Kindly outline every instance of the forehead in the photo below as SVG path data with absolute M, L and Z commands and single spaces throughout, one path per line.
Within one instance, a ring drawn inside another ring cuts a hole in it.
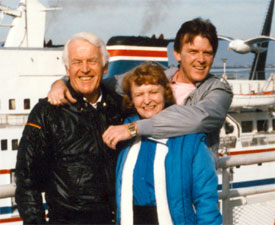
M 135 84 L 137 83 L 132 82 L 131 86 L 131 90 L 134 92 L 145 91 L 156 90 L 160 90 L 164 88 L 162 86 L 158 84 L 153 84 L 147 83 L 140 85 Z
M 203 36 L 199 34 L 197 35 L 185 34 L 182 40 L 182 48 L 185 44 L 185 46 L 200 47 L 202 47 L 210 49 L 210 48 L 213 49 L 213 48 L 208 38 Z
M 71 41 L 70 42 L 68 45 L 68 49 L 69 55 L 72 54 L 88 52 L 96 54 L 98 54 L 100 53 L 99 48 L 94 45 L 88 41 L 84 39 L 82 39 L 78 38 L 80 39 L 75 39 Z

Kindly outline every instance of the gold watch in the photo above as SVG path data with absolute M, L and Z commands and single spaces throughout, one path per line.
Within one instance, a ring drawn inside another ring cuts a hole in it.
M 133 137 L 137 135 L 137 131 L 136 127 L 134 123 L 130 123 L 128 126 L 129 134 L 130 132 L 131 137 Z

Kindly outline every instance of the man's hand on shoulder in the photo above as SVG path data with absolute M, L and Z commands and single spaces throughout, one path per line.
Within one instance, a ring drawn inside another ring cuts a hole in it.
M 57 105 L 55 106 L 67 104 L 70 102 L 73 103 L 76 103 L 76 99 L 73 98 L 68 88 L 64 82 L 63 80 L 57 80 L 52 84 L 51 89 L 48 94 L 48 102 L 53 105 Z

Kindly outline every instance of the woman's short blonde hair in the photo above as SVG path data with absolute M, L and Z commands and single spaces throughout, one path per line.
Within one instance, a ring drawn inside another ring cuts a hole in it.
M 170 83 L 164 72 L 164 68 L 160 64 L 152 62 L 146 62 L 148 63 L 143 63 L 133 69 L 124 77 L 122 85 L 124 94 L 123 101 L 123 108 L 126 113 L 137 113 L 133 104 L 131 90 L 132 84 L 139 86 L 146 84 L 161 85 L 164 89 L 165 90 L 164 95 L 165 103 L 165 107 L 167 107 L 173 104 L 175 104 L 175 102 L 170 84 Z

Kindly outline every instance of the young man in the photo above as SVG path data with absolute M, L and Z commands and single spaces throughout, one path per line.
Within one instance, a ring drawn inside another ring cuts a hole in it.
M 179 67 L 173 67 L 166 70 L 166 76 L 170 79 L 174 94 L 178 104 L 169 107 L 153 117 L 149 119 L 140 120 L 130 125 L 110 126 L 104 133 L 103 137 L 104 141 L 109 147 L 114 148 L 119 141 L 129 139 L 133 136 L 138 135 L 143 136 L 151 136 L 155 138 L 166 138 L 193 133 L 207 133 L 209 140 L 209 147 L 217 158 L 219 143 L 219 135 L 220 129 L 223 124 L 232 100 L 232 92 L 230 86 L 223 78 L 219 78 L 209 73 L 218 47 L 218 39 L 215 26 L 208 20 L 204 20 L 200 18 L 197 18 L 183 23 L 176 36 L 174 47 L 174 53 L 175 57 L 179 63 Z M 48 96 L 52 104 L 62 104 L 67 102 L 67 99 L 74 102 L 62 81 L 58 82 Z M 102 81 L 110 88 L 120 90 L 119 86 L 124 76 L 115 76 Z
M 103 74 L 107 71 L 108 53 L 103 41 L 93 34 L 89 33 L 78 33 L 65 46 L 63 56 L 69 82 L 68 87 L 72 95 L 78 102 L 58 107 L 50 105 L 46 99 L 39 102 L 34 108 L 30 114 L 21 139 L 18 152 L 16 168 L 16 183 L 17 187 L 15 196 L 20 215 L 25 224 L 45 224 L 45 212 L 42 200 L 41 193 L 45 192 L 46 201 L 49 211 L 48 216 L 50 224 L 114 224 L 115 194 L 115 169 L 117 153 L 109 149 L 104 145 L 101 137 L 105 129 L 112 124 L 120 124 L 122 120 L 120 113 L 120 96 L 107 90 L 101 84 Z
M 197 18 L 183 24 L 177 33 L 174 46 L 174 53 L 175 57 L 179 63 L 179 67 L 173 67 L 167 70 L 166 74 L 171 81 L 173 92 L 178 104 L 169 107 L 150 119 L 142 120 L 138 121 L 130 127 L 135 132 L 129 133 L 127 125 L 115 126 L 109 127 L 103 136 L 105 141 L 110 147 L 114 148 L 118 141 L 129 139 L 133 135 L 140 135 L 151 136 L 157 138 L 167 138 L 186 134 L 203 132 L 208 134 L 209 141 L 209 145 L 213 153 L 217 156 L 219 144 L 219 131 L 224 122 L 228 110 L 232 100 L 232 94 L 231 89 L 226 81 L 209 74 L 218 46 L 218 40 L 215 27 L 208 20 L 204 20 Z M 106 137 L 110 138 L 107 141 Z

